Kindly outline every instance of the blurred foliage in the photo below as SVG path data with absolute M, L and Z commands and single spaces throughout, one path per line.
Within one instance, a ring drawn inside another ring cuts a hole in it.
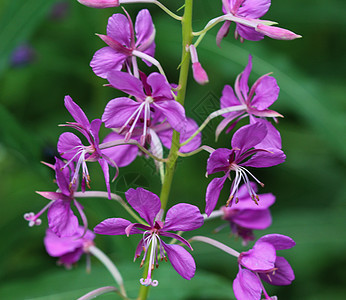
M 190 79 L 186 103 L 187 114 L 201 123 L 210 111 L 218 108 L 221 91 L 225 84 L 233 85 L 235 77 L 246 66 L 249 52 L 254 58 L 250 82 L 268 72 L 273 72 L 281 88 L 280 97 L 273 107 L 285 116 L 276 127 L 281 131 L 287 162 L 280 166 L 254 172 L 267 185 L 259 193 L 272 192 L 278 199 L 273 208 L 273 225 L 264 232 L 256 232 L 257 236 L 275 232 L 291 236 L 297 243 L 296 247 L 284 253 L 295 269 L 296 279 L 290 287 L 268 287 L 268 291 L 282 299 L 345 299 L 346 285 L 344 273 L 346 244 L 345 227 L 346 200 L 345 177 L 346 147 L 345 143 L 346 45 L 343 38 L 346 33 L 345 2 L 341 0 L 273 1 L 272 6 L 265 18 L 279 22 L 281 26 L 302 35 L 303 39 L 292 41 L 278 41 L 267 38 L 260 42 L 248 42 L 240 43 L 232 38 L 232 32 L 221 44 L 221 50 L 215 44 L 216 28 L 211 31 L 198 48 L 199 58 L 209 75 L 210 83 L 202 88 Z M 66 11 L 52 13 L 53 5 L 63 1 L 45 0 L 2 0 L 0 5 L 0 197 L 2 201 L 0 231 L 2 238 L 0 250 L 0 299 L 72 299 L 100 286 L 111 284 L 109 274 L 94 260 L 91 274 L 85 274 L 83 261 L 71 272 L 55 266 L 55 260 L 47 255 L 42 243 L 46 221 L 39 227 L 29 229 L 22 217 L 25 212 L 38 211 L 46 202 L 34 190 L 54 190 L 53 174 L 38 161 L 52 161 L 56 151 L 56 141 L 64 129 L 56 125 L 72 120 L 63 105 L 63 98 L 67 93 L 82 107 L 90 119 L 99 118 L 107 102 L 121 93 L 103 86 L 104 80 L 96 77 L 88 65 L 94 52 L 104 45 L 93 33 L 104 33 L 108 18 L 115 9 L 97 10 L 81 6 L 75 1 L 65 1 Z M 207 245 L 196 244 L 194 254 L 198 266 L 195 278 L 188 282 L 180 278 L 168 264 L 161 265 L 156 274 L 160 282 L 159 287 L 151 291 L 152 299 L 196 299 L 233 299 L 231 284 L 237 270 L 236 260 Z M 181 201 L 196 204 L 203 210 L 205 190 L 210 179 L 204 178 L 207 154 L 203 153 L 179 161 L 170 200 L 171 205 Z M 162 63 L 171 82 L 177 82 L 180 51 L 180 28 L 178 22 L 171 19 L 156 7 L 147 5 L 151 12 L 157 31 L 157 59 Z M 142 271 L 132 261 L 136 237 L 97 237 L 96 244 L 113 258 L 124 275 L 130 294 L 135 297 Z M 156 193 L 160 190 L 159 180 L 152 163 L 139 156 L 134 164 L 122 169 L 119 178 L 112 186 L 112 190 L 123 195 L 127 188 L 141 185 Z M 83 202 L 91 227 L 108 217 L 118 216 L 127 217 L 123 209 L 113 202 L 101 199 L 90 199 Z M 194 28 L 199 31 L 210 18 L 220 15 L 221 1 L 195 0 Z M 34 60 L 21 66 L 12 66 L 10 57 L 15 48 L 26 42 L 36 50 Z M 229 147 L 230 135 L 224 134 L 216 144 L 212 133 L 219 120 L 215 120 L 204 130 L 203 143 L 216 147 Z M 242 251 L 247 250 L 225 230 L 213 237 Z M 98 166 L 91 166 L 93 189 L 104 189 L 101 172 Z M 222 221 L 213 220 L 196 233 L 210 235 Z M 184 1 L 162 1 L 173 10 L 178 9 Z M 142 5 L 125 6 L 133 19 Z M 228 196 L 224 188 L 219 204 Z M 107 300 L 115 296 L 103 296 Z

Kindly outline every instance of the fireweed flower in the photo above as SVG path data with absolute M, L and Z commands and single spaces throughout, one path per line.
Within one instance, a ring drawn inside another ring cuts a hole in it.
M 236 23 L 235 36 L 236 40 L 240 36 L 241 41 L 245 40 L 257 41 L 263 39 L 265 35 L 266 35 L 274 39 L 287 40 L 295 39 L 300 37 L 302 37 L 288 30 L 277 27 L 269 26 L 277 23 L 273 22 L 258 19 L 266 14 L 271 4 L 271 0 L 222 0 L 223 5 L 222 10 L 225 15 L 226 16 L 220 17 L 225 20 L 217 35 L 216 41 L 219 46 L 221 41 L 228 33 L 232 21 Z
M 99 145 L 99 137 L 98 135 L 101 124 L 102 123 L 100 119 L 95 119 L 90 123 L 88 119 L 80 107 L 74 102 L 70 96 L 65 96 L 65 106 L 75 120 L 77 122 L 68 122 L 67 125 L 61 125 L 71 127 L 81 132 L 86 138 L 89 143 L 89 146 L 84 146 L 80 139 L 75 134 L 68 132 L 61 134 L 58 141 L 58 150 L 61 156 L 68 161 L 64 166 L 64 168 L 76 160 L 76 170 L 70 184 L 75 184 L 79 173 L 80 168 L 82 168 L 82 181 L 81 185 L 82 191 L 85 191 L 85 184 L 90 188 L 90 177 L 86 162 L 93 162 L 98 161 L 103 171 L 109 198 L 110 198 L 109 165 L 117 168 L 116 164 L 111 159 L 101 152 Z
M 245 105 L 246 109 L 234 112 L 230 112 L 223 115 L 225 119 L 219 124 L 216 130 L 216 139 L 224 128 L 228 126 L 231 122 L 229 129 L 228 127 L 227 132 L 234 128 L 238 121 L 244 117 L 249 116 L 251 124 L 258 122 L 262 122 L 267 128 L 268 133 L 265 139 L 262 143 L 268 143 L 269 146 L 281 149 L 281 139 L 280 134 L 271 123 L 262 118 L 271 117 L 275 119 L 277 117 L 282 117 L 282 115 L 275 111 L 267 109 L 276 101 L 278 97 L 280 89 L 274 77 L 268 76 L 271 74 L 266 74 L 262 76 L 249 89 L 248 81 L 252 68 L 252 56 L 249 54 L 249 61 L 243 72 L 236 77 L 234 91 L 229 84 L 224 87 L 220 101 L 221 109 L 241 105 Z
M 41 224 L 41 220 L 39 217 L 48 209 L 47 217 L 48 219 L 48 225 L 51 231 L 55 233 L 59 237 L 72 236 L 78 231 L 78 219 L 71 208 L 71 204 L 75 206 L 80 214 L 83 221 L 85 230 L 87 225 L 86 217 L 81 206 L 74 197 L 74 193 L 77 189 L 77 184 L 72 184 L 70 183 L 74 167 L 73 163 L 68 167 L 64 168 L 65 163 L 56 157 L 56 163 L 52 167 L 55 171 L 55 177 L 58 188 L 58 192 L 36 192 L 51 201 L 37 214 L 31 213 L 24 214 L 24 218 L 29 222 L 30 227 Z
M 157 118 L 166 119 L 172 128 L 180 132 L 184 130 L 186 121 L 185 112 L 184 108 L 181 104 L 174 100 L 170 85 L 166 80 L 164 76 L 158 73 L 152 73 L 146 78 L 142 73 L 141 80 L 127 73 L 118 71 L 109 71 L 107 78 L 112 86 L 130 95 L 135 97 L 135 100 L 125 97 L 115 98 L 108 103 L 102 116 L 102 120 L 107 128 L 121 128 L 120 133 L 128 127 L 128 131 L 125 136 L 125 141 L 130 139 L 136 126 L 142 128 L 142 133 L 140 139 L 140 143 L 144 145 L 149 133 L 148 133 L 152 117 L 155 114 Z
M 121 14 L 115 14 L 109 18 L 107 29 L 107 35 L 98 35 L 108 46 L 100 49 L 95 54 L 90 64 L 95 74 L 102 78 L 107 78 L 107 73 L 112 70 L 121 70 L 125 63 L 128 72 L 133 62 L 132 59 L 134 52 L 140 55 L 140 53 L 144 53 L 147 59 L 154 56 L 155 50 L 155 44 L 154 40 L 155 36 L 155 30 L 150 13 L 147 9 L 143 9 L 138 13 L 134 29 L 129 15 L 125 16 Z M 149 67 L 152 63 L 147 60 L 143 60 Z
M 249 251 L 240 253 L 238 259 L 239 267 L 239 271 L 233 283 L 234 294 L 238 300 L 261 300 L 262 291 L 265 296 L 265 299 L 271 300 L 264 288 L 261 280 L 273 285 L 289 285 L 295 278 L 294 273 L 288 261 L 284 258 L 276 255 L 277 250 L 289 249 L 295 246 L 295 242 L 288 236 L 277 234 L 270 234 L 261 237 Z
M 226 174 L 220 178 L 214 178 L 207 187 L 206 196 L 206 208 L 205 212 L 209 216 L 214 209 L 226 179 L 230 177 L 231 172 L 235 171 L 235 177 L 232 182 L 229 198 L 226 205 L 232 204 L 232 201 L 235 196 L 237 202 L 239 201 L 238 194 L 238 186 L 243 179 L 251 199 L 257 203 L 259 199 L 249 180 L 249 175 L 263 186 L 263 184 L 244 167 L 251 167 L 260 168 L 273 166 L 282 163 L 285 159 L 285 154 L 280 149 L 267 147 L 256 148 L 265 138 L 267 134 L 267 129 L 264 124 L 257 122 L 256 123 L 244 126 L 237 130 L 233 135 L 231 143 L 232 149 L 220 148 L 212 152 L 207 162 L 207 175 L 222 171 Z
M 46 235 L 44 239 L 44 243 L 46 250 L 50 256 L 55 257 L 59 257 L 58 264 L 63 264 L 67 268 L 71 268 L 71 266 L 79 260 L 83 253 L 88 253 L 88 247 L 94 244 L 93 239 L 94 241 L 95 235 L 93 232 L 89 230 L 83 235 L 84 229 L 83 227 L 79 227 L 74 235 L 66 237 L 60 237 L 55 234 L 52 230 L 48 229 L 46 231 Z
M 148 143 L 149 151 L 154 155 L 161 158 L 163 157 L 163 146 L 169 149 L 171 148 L 171 144 L 173 132 L 172 128 L 167 121 L 160 122 L 154 117 L 148 129 L 148 133 L 149 139 L 147 139 Z M 129 144 L 127 145 L 120 145 L 102 150 L 102 152 L 112 159 L 120 168 L 128 165 L 135 160 L 136 157 L 142 153 L 136 145 Z M 188 139 L 198 128 L 197 124 L 192 118 L 187 118 L 186 127 L 181 133 L 180 138 L 180 143 L 181 143 Z M 187 144 L 181 147 L 179 151 L 182 153 L 190 152 L 196 150 L 201 144 L 201 133 L 200 133 Z M 120 128 L 116 128 L 115 131 L 107 135 L 103 141 L 103 143 L 124 139 L 129 129 L 128 127 L 119 134 Z M 142 128 L 136 127 L 133 131 L 132 138 L 139 142 L 142 131 Z
M 272 219 L 269 208 L 275 201 L 275 197 L 273 194 L 269 193 L 258 195 L 260 199 L 256 205 L 249 195 L 247 189 L 246 185 L 242 185 L 238 191 L 238 197 L 239 201 L 230 207 L 223 206 L 219 211 L 215 211 L 212 213 L 220 214 L 224 220 L 228 221 L 232 233 L 236 236 L 242 237 L 243 245 L 247 245 L 248 241 L 254 240 L 253 230 L 262 230 L 267 228 L 271 225 Z M 253 182 L 249 182 L 251 187 L 257 194 L 257 185 Z M 226 226 L 225 224 L 215 230 L 218 231 Z
M 190 253 L 181 246 L 173 244 L 167 244 L 160 239 L 163 236 L 176 239 L 187 246 L 192 250 L 191 245 L 185 239 L 178 235 L 168 231 L 188 231 L 196 229 L 203 225 L 203 218 L 198 208 L 193 205 L 182 203 L 175 205 L 168 210 L 164 222 L 162 219 L 163 212 L 161 209 L 161 203 L 158 196 L 142 188 L 137 188 L 136 190 L 132 189 L 128 190 L 125 194 L 126 198 L 129 203 L 149 225 L 145 225 L 137 223 L 131 223 L 130 221 L 120 218 L 112 218 L 104 220 L 94 228 L 95 233 L 109 235 L 122 235 L 141 234 L 143 236 L 138 245 L 135 252 L 135 261 L 144 250 L 144 253 L 141 265 L 142 266 L 148 254 L 149 256 L 149 265 L 147 277 L 140 280 L 142 285 L 147 285 L 158 286 L 158 281 L 152 279 L 152 271 L 155 266 L 155 264 L 157 268 L 159 259 L 169 259 L 174 269 L 184 278 L 189 280 L 194 276 L 196 267 L 194 260 Z

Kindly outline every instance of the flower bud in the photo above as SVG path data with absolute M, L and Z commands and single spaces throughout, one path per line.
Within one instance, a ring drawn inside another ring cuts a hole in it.
M 270 26 L 262 24 L 258 24 L 255 29 L 256 29 L 256 31 L 265 35 L 271 38 L 281 40 L 292 40 L 297 38 L 301 38 L 302 36 L 296 34 L 291 31 L 281 28 L 273 26 Z
M 103 8 L 116 7 L 120 5 L 119 0 L 76 0 L 80 3 L 86 6 L 94 8 Z
M 198 60 L 197 52 L 195 46 L 191 45 L 189 47 L 189 52 L 190 50 L 192 64 L 193 76 L 196 82 L 202 85 L 203 85 L 209 82 L 208 76 L 206 72 L 201 65 Z

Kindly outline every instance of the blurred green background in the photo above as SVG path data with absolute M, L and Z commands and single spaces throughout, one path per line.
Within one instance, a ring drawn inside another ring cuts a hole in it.
M 198 49 L 199 57 L 209 76 L 211 82 L 202 88 L 190 79 L 186 103 L 187 114 L 200 124 L 210 111 L 217 109 L 222 89 L 225 84 L 233 84 L 236 76 L 246 66 L 249 52 L 253 55 L 253 71 L 250 77 L 252 83 L 262 74 L 273 72 L 281 89 L 280 98 L 272 107 L 286 116 L 277 126 L 281 133 L 287 160 L 283 165 L 253 172 L 266 185 L 259 193 L 273 192 L 278 199 L 272 209 L 274 225 L 262 232 L 256 232 L 257 237 L 267 233 L 278 233 L 289 235 L 298 245 L 284 254 L 295 269 L 296 279 L 290 287 L 268 286 L 268 292 L 282 299 L 346 299 L 346 283 L 344 272 L 346 265 L 346 204 L 345 173 L 346 151 L 345 139 L 346 49 L 345 39 L 346 33 L 345 2 L 341 0 L 297 0 L 285 1 L 273 0 L 265 19 L 278 21 L 279 25 L 302 35 L 303 39 L 292 41 L 278 41 L 267 38 L 260 42 L 235 42 L 231 32 L 218 49 L 215 43 L 216 27 L 207 35 Z M 0 5 L 0 212 L 0 299 L 73 299 L 97 287 L 112 284 L 112 279 L 105 269 L 92 258 L 92 273 L 85 274 L 85 259 L 70 271 L 56 265 L 56 259 L 49 257 L 43 246 L 46 217 L 40 227 L 29 228 L 22 214 L 39 211 L 47 201 L 33 192 L 54 190 L 53 173 L 39 161 L 51 161 L 56 153 L 56 143 L 64 128 L 56 126 L 72 119 L 63 105 L 63 97 L 68 94 L 83 108 L 90 120 L 100 117 L 107 102 L 121 94 L 113 89 L 101 86 L 106 82 L 95 76 L 89 65 L 94 52 L 105 45 L 93 33 L 104 33 L 108 17 L 122 9 L 98 10 L 84 7 L 75 1 L 33 0 L 1 0 Z M 195 244 L 194 256 L 197 263 L 197 273 L 191 282 L 187 282 L 174 272 L 169 263 L 163 263 L 155 274 L 160 283 L 158 287 L 151 290 L 152 299 L 234 299 L 231 283 L 238 269 L 236 260 L 207 245 Z M 157 46 L 156 57 L 164 67 L 171 82 L 177 82 L 180 51 L 180 28 L 177 22 L 152 5 L 126 5 L 127 9 L 133 19 L 139 10 L 145 6 L 150 9 L 157 32 L 156 42 Z M 195 204 L 203 210 L 206 187 L 210 180 L 204 177 L 208 154 L 202 153 L 193 157 L 179 161 L 169 204 L 184 202 Z M 132 261 L 137 238 L 109 237 L 97 237 L 96 242 L 117 264 L 124 277 L 130 296 L 136 297 L 142 270 Z M 112 191 L 122 195 L 130 187 L 141 185 L 156 193 L 160 190 L 159 179 L 152 164 L 140 156 L 131 166 L 122 169 L 119 177 L 112 185 Z M 107 217 L 127 216 L 119 205 L 105 199 L 87 199 L 83 201 L 91 228 Z M 220 15 L 221 1 L 195 0 L 194 29 L 199 31 L 209 19 Z M 213 220 L 195 233 L 209 235 L 241 251 L 246 251 L 240 241 L 230 237 L 228 229 L 212 235 L 212 230 L 221 224 L 221 220 Z M 220 119 L 216 119 L 205 130 L 203 142 L 214 147 L 227 147 L 230 143 L 230 135 L 223 135 L 218 142 L 214 142 L 213 132 Z M 32 46 L 32 60 L 25 64 L 17 65 L 10 61 L 15 48 L 23 44 Z M 104 189 L 101 172 L 98 166 L 91 166 L 93 189 Z M 174 11 L 182 5 L 183 1 L 161 1 Z M 228 196 L 226 187 L 218 204 Z M 104 296 L 100 299 L 111 299 L 115 296 Z

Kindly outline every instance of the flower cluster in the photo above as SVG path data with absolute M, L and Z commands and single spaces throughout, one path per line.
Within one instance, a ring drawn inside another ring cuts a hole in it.
M 262 230 L 270 227 L 272 219 L 269 208 L 276 200 L 272 193 L 257 194 L 258 185 L 265 185 L 247 168 L 265 168 L 283 163 L 286 157 L 283 151 L 280 134 L 266 118 L 273 118 L 275 122 L 282 115 L 268 108 L 277 100 L 280 90 L 274 77 L 269 74 L 262 75 L 250 88 L 248 83 L 252 67 L 251 54 L 245 69 L 237 76 L 233 89 L 229 84 L 224 87 L 220 101 L 220 109 L 212 113 L 212 117 L 220 116 L 224 118 L 216 129 L 216 139 L 225 130 L 230 133 L 245 117 L 249 117 L 249 123 L 238 128 L 230 140 L 230 147 L 214 149 L 205 145 L 201 147 L 201 133 L 206 123 L 200 126 L 192 119 L 187 116 L 183 106 L 190 60 L 194 79 L 200 84 L 208 84 L 209 77 L 199 61 L 196 48 L 208 30 L 220 22 L 224 22 L 217 35 L 217 45 L 228 33 L 231 22 L 236 22 L 235 37 L 244 40 L 259 41 L 266 35 L 276 39 L 292 39 L 300 37 L 292 32 L 271 25 L 275 23 L 259 19 L 269 10 L 270 0 L 222 0 L 223 15 L 210 21 L 201 32 L 191 32 L 192 15 L 177 16 L 156 0 L 77 0 L 82 4 L 95 8 L 117 7 L 122 4 L 133 3 L 154 3 L 175 19 L 182 21 L 184 42 L 179 84 L 170 83 L 161 65 L 155 57 L 155 25 L 148 9 L 139 10 L 134 24 L 125 8 L 124 14 L 116 13 L 108 19 L 106 34 L 97 34 L 107 46 L 97 50 L 89 64 L 96 75 L 107 80 L 105 85 L 123 92 L 124 96 L 112 99 L 105 106 L 102 116 L 90 122 L 83 110 L 69 96 L 65 96 L 65 106 L 74 120 L 60 126 L 77 131 L 62 133 L 58 140 L 57 149 L 62 159 L 56 157 L 54 165 L 46 164 L 54 170 L 57 191 L 36 192 L 50 201 L 38 214 L 30 213 L 24 215 L 30 226 L 41 224 L 40 216 L 47 210 L 48 227 L 44 241 L 48 253 L 68 267 L 77 262 L 83 253 L 91 254 L 99 258 L 107 267 L 120 287 L 120 295 L 126 300 L 126 293 L 120 273 L 110 261 L 94 244 L 95 233 L 101 235 L 141 235 L 135 251 L 135 260 L 143 254 L 141 265 L 147 264 L 148 268 L 139 282 L 146 287 L 159 285 L 153 274 L 160 260 L 169 260 L 176 272 L 189 281 L 195 275 L 196 265 L 192 255 L 183 246 L 193 250 L 190 242 L 196 240 L 211 244 L 237 257 L 239 272 L 233 283 L 233 289 L 237 300 L 260 300 L 262 293 L 270 300 L 261 280 L 277 285 L 288 285 L 294 280 L 293 270 L 285 259 L 276 255 L 276 250 L 288 249 L 296 245 L 291 238 L 277 234 L 267 235 L 257 240 L 253 248 L 246 252 L 239 253 L 225 245 L 206 237 L 193 237 L 190 241 L 182 237 L 183 232 L 198 230 L 207 220 L 222 216 L 223 224 L 216 231 L 228 224 L 233 234 L 242 238 L 244 246 L 256 238 L 252 230 Z M 204 216 L 196 205 L 179 203 L 166 210 L 174 171 L 178 156 L 191 156 L 202 150 L 207 150 L 210 154 L 206 164 L 207 176 L 217 173 L 223 174 L 211 180 L 206 190 Z M 125 193 L 127 203 L 119 195 L 112 193 L 111 172 L 117 179 L 119 168 L 131 164 L 139 154 L 153 159 L 160 172 L 162 184 L 160 199 L 156 194 L 142 188 L 130 189 Z M 79 199 L 90 197 L 106 198 L 118 201 L 137 222 L 117 217 L 106 219 L 94 227 L 94 233 L 89 230 L 87 218 Z M 91 190 L 92 177 L 87 166 L 93 162 L 98 162 L 103 173 L 106 192 Z M 227 179 L 231 182 L 229 193 L 220 209 L 215 209 Z M 156 67 L 158 72 L 144 73 L 142 66 L 143 62 L 148 67 Z M 109 131 L 103 139 L 99 134 L 102 125 Z M 192 35 L 199 36 L 197 41 L 193 43 Z M 166 157 L 164 147 L 170 152 Z

